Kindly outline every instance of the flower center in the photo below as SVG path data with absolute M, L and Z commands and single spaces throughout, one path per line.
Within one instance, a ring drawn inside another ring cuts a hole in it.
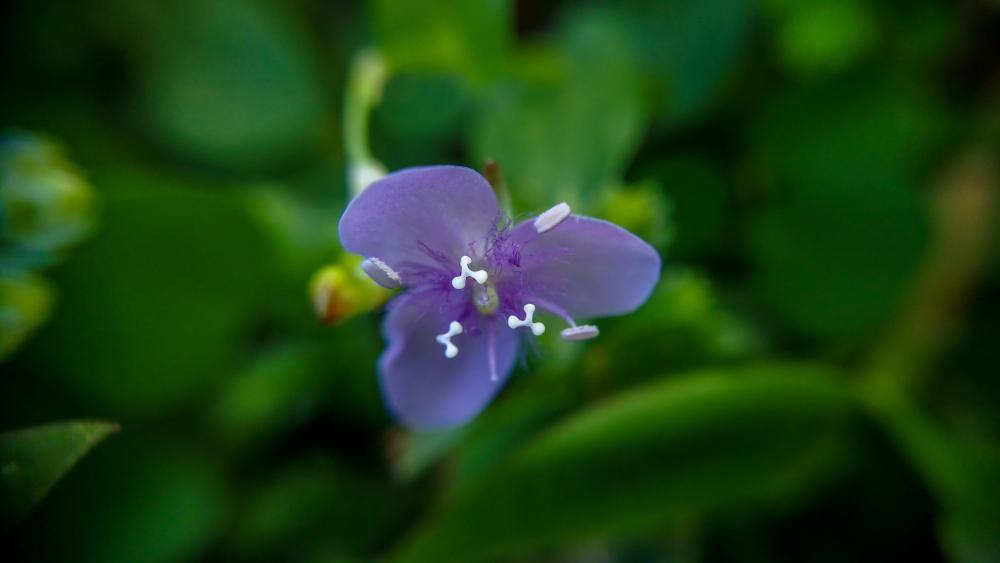
M 473 286 L 473 302 L 478 312 L 485 316 L 491 316 L 495 314 L 500 304 L 499 297 L 494 285 L 490 282 L 482 285 Z
M 536 305 L 547 311 L 563 318 L 570 326 L 559 333 L 564 341 L 585 340 L 598 336 L 599 332 L 598 327 L 591 325 L 577 325 L 569 315 L 560 307 L 543 299 L 531 299 L 534 303 L 523 304 L 524 316 L 523 320 L 515 315 L 509 315 L 507 319 L 508 326 L 512 331 L 526 326 L 535 336 L 541 336 L 546 330 L 545 324 L 534 320 Z M 471 269 L 473 259 L 469 256 L 462 256 L 460 260 L 461 273 L 451 279 L 451 286 L 457 290 L 464 290 L 467 284 L 467 278 L 471 278 L 477 283 L 472 286 L 472 300 L 477 312 L 484 316 L 490 317 L 496 314 L 500 308 L 501 303 L 496 286 L 496 278 L 490 284 L 491 275 L 486 269 L 475 270 Z M 568 204 L 561 202 L 541 214 L 534 220 L 533 226 L 538 236 L 555 228 L 571 216 L 572 211 Z M 459 350 L 452 342 L 453 337 L 463 332 L 463 326 L 457 321 L 452 321 L 447 332 L 436 336 L 436 340 L 445 347 L 444 354 L 449 359 L 457 356 Z M 495 361 L 495 328 L 491 321 L 487 323 L 488 350 L 491 380 L 497 380 Z M 383 267 L 377 260 L 368 266 L 373 272 L 369 274 L 377 281 L 383 281 L 390 284 L 398 279 L 391 270 Z M 519 265 L 512 258 L 511 264 Z M 516 254 L 517 249 L 511 251 Z
M 480 285 L 486 283 L 488 276 L 486 270 L 471 270 L 469 267 L 473 259 L 468 256 L 462 256 L 460 260 L 461 274 L 452 279 L 452 286 L 456 289 L 464 289 L 466 286 L 466 278 L 471 277 Z

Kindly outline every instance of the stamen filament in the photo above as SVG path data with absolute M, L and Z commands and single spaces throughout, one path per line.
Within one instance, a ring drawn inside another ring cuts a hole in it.
M 381 286 L 388 289 L 394 289 L 400 287 L 402 282 L 400 275 L 380 259 L 373 257 L 369 257 L 362 261 L 361 266 L 362 270 L 376 283 Z
M 495 382 L 499 380 L 496 367 L 496 327 L 494 323 L 490 321 L 489 325 L 488 344 L 488 356 L 490 375 L 490 380 Z
M 533 300 L 539 307 L 561 318 L 571 326 L 569 327 L 576 327 L 577 325 L 565 310 L 558 306 L 546 300 L 538 298 L 534 298 Z
M 555 304 L 543 299 L 533 298 L 534 302 L 540 307 L 553 314 L 565 320 L 571 327 L 561 330 L 560 335 L 564 341 L 575 341 L 591 339 L 599 336 L 599 330 L 597 326 L 593 325 L 577 325 L 565 310 Z

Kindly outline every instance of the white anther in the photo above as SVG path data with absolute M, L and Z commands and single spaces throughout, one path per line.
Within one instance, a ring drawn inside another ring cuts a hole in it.
M 534 222 L 534 227 L 538 233 L 543 233 L 557 226 L 571 214 L 571 207 L 565 202 L 561 202 L 539 215 Z
M 591 325 L 578 325 L 562 330 L 560 334 L 562 339 L 566 341 L 575 341 L 592 339 L 599 335 L 598 327 Z
M 451 359 L 458 355 L 459 349 L 451 341 L 452 337 L 462 333 L 463 329 L 462 325 L 457 321 L 452 321 L 449 326 L 448 332 L 436 336 L 437 342 L 445 346 L 444 356 Z
M 521 320 L 517 317 L 511 314 L 508 318 L 508 324 L 509 328 L 514 329 L 524 326 L 528 326 L 536 337 L 543 334 L 545 330 L 545 325 L 540 322 L 533 322 L 533 315 L 535 311 L 535 305 L 529 303 L 529 304 L 524 305 L 525 319 Z
M 473 260 L 468 256 L 462 256 L 460 260 L 461 271 L 460 275 L 452 279 L 452 286 L 456 289 L 464 289 L 466 286 L 466 278 L 471 277 L 481 285 L 485 284 L 488 278 L 487 270 L 471 270 L 469 266 Z
M 381 286 L 388 289 L 398 288 L 402 282 L 398 273 L 396 272 L 384 262 L 377 258 L 369 257 L 362 261 L 361 266 L 362 270 L 376 283 Z

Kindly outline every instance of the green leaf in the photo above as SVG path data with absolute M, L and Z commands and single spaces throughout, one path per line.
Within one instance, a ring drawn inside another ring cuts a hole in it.
M 101 421 L 71 421 L 0 433 L 0 529 L 5 529 L 24 516 L 45 497 L 54 485 L 88 452 L 105 438 L 118 430 L 117 424 Z
M 51 313 L 54 299 L 52 286 L 43 277 L 28 273 L 0 274 L 0 360 L 4 359 L 18 348 L 46 322 Z
M 489 409 L 468 426 L 461 442 L 453 453 L 451 461 L 453 476 L 451 487 L 460 488 L 462 484 L 471 481 L 484 474 L 507 454 L 533 438 L 536 432 L 569 412 L 580 398 L 560 385 L 540 377 L 524 382 L 503 401 Z
M 585 210 L 597 200 L 596 191 L 618 183 L 638 144 L 644 122 L 639 81 L 618 29 L 593 18 L 583 18 L 570 21 L 563 34 L 560 54 L 555 60 L 541 59 L 546 66 L 539 70 L 557 79 L 513 81 L 495 89 L 485 101 L 470 138 L 477 162 L 495 158 L 502 167 L 513 194 L 529 208 L 546 208 L 560 201 L 567 201 L 574 209 Z M 525 66 L 534 61 L 527 59 L 521 62 Z
M 33 548 L 41 561 L 73 561 L 77 563 L 169 563 L 195 560 L 204 555 L 228 524 L 235 505 L 231 491 L 236 481 L 218 447 L 195 440 L 201 427 L 195 422 L 186 427 L 184 417 L 176 417 L 169 426 L 173 436 L 163 428 L 130 424 L 120 437 L 108 443 L 101 453 L 80 467 L 31 522 L 31 531 L 44 530 L 43 538 L 59 538 Z
M 476 80 L 485 79 L 497 71 L 504 63 L 509 49 L 511 22 L 509 1 L 503 0 L 431 0 L 423 2 L 398 2 L 391 0 L 371 0 L 370 4 L 374 29 L 380 53 L 385 56 L 393 70 L 446 70 L 460 72 Z
M 605 9 L 620 16 L 628 31 L 626 36 L 653 89 L 655 111 L 669 122 L 679 122 L 698 115 L 718 92 L 723 83 L 736 69 L 750 30 L 755 10 L 755 0 L 674 0 L 655 2 L 625 0 Z
M 756 284 L 777 312 L 792 327 L 814 336 L 845 336 L 870 330 L 893 313 L 919 267 L 928 238 L 928 222 L 921 194 L 921 173 L 938 124 L 935 104 L 918 96 L 897 93 L 888 81 L 876 79 L 862 85 L 804 91 L 777 102 L 761 121 L 758 161 L 769 184 L 771 201 L 752 226 L 750 251 L 756 266 Z
M 373 131 L 372 146 L 374 153 L 392 169 L 414 166 L 448 159 L 452 145 L 462 129 L 464 116 L 468 113 L 471 92 L 454 73 L 436 72 L 401 71 L 393 74 L 386 85 L 379 104 L 373 113 L 372 120 L 376 126 Z
M 719 289 L 701 272 L 682 268 L 668 268 L 646 305 L 626 319 L 610 319 L 601 325 L 609 329 L 586 350 L 579 374 L 599 387 L 631 385 L 657 376 L 664 371 L 680 371 L 750 359 L 763 348 L 762 338 L 747 322 L 725 307 Z M 637 348 L 643 350 L 642 354 L 633 353 Z
M 95 199 L 92 189 L 77 167 L 67 157 L 61 145 L 40 135 L 13 133 L 0 136 L 0 240 L 26 253 L 58 253 L 66 247 L 77 242 L 91 231 L 94 223 Z M 0 265 L 8 260 L 6 256 L 0 256 Z
M 855 0 L 844 0 L 836 2 L 821 0 L 801 1 L 771 0 L 765 3 L 775 21 L 777 29 L 776 40 L 779 58 L 790 69 L 804 75 L 832 72 L 846 68 L 874 46 L 879 33 L 872 4 Z
M 116 171 L 101 175 L 107 192 L 101 230 L 53 276 L 61 289 L 59 312 L 25 349 L 22 357 L 34 364 L 44 381 L 76 394 L 77 401 L 116 417 L 148 416 L 180 401 L 187 400 L 231 374 L 244 350 L 241 345 L 269 296 L 273 299 L 274 273 L 272 257 L 259 225 L 255 224 L 241 199 L 211 183 L 212 190 L 191 188 L 198 181 L 166 174 L 162 169 L 137 169 L 122 161 Z
M 458 491 L 404 542 L 392 561 L 410 563 L 446 560 L 450 554 L 461 553 L 464 561 L 476 561 L 599 537 L 606 538 L 643 531 L 674 517 L 739 507 L 762 500 L 775 501 L 801 498 L 817 480 L 844 458 L 842 424 L 855 407 L 852 393 L 834 375 L 824 368 L 804 366 L 767 366 L 726 372 L 701 372 L 647 386 L 609 400 L 562 421 L 522 447 L 482 477 Z
M 717 255 L 724 247 L 724 238 L 733 221 L 729 211 L 732 189 L 720 164 L 703 155 L 693 154 L 655 160 L 641 169 L 637 177 L 655 181 L 669 199 L 670 207 L 670 255 L 683 261 Z
M 366 319 L 355 319 L 334 328 L 323 327 L 323 337 L 307 338 L 300 334 L 297 341 L 285 343 L 260 351 L 227 387 L 218 391 L 219 401 L 212 410 L 211 418 L 221 438 L 228 444 L 253 451 L 265 451 L 288 432 L 306 423 L 319 414 L 332 411 L 345 419 L 373 425 L 383 423 L 386 416 L 373 370 L 381 344 L 373 324 Z M 336 365 L 349 354 L 355 360 L 331 370 L 329 366 Z
M 358 470 L 333 457 L 311 454 L 271 471 L 262 483 L 244 495 L 244 508 L 236 522 L 230 542 L 230 548 L 240 561 L 303 561 L 308 553 L 318 550 L 329 550 L 344 555 L 370 555 L 392 538 L 405 524 L 415 498 L 410 489 L 389 484 L 376 472 Z
M 1000 449 L 994 444 L 972 444 L 949 432 L 907 400 L 877 397 L 871 403 L 888 433 L 924 480 L 942 507 L 944 516 L 939 524 L 939 533 L 945 548 L 957 563 L 992 563 L 1000 561 L 1000 506 L 996 503 L 1000 496 Z
M 151 22 L 140 53 L 149 53 L 135 68 L 139 81 L 138 99 L 153 136 L 178 155 L 231 168 L 256 168 L 279 165 L 307 153 L 319 144 L 328 115 L 318 62 L 313 59 L 304 30 L 275 3 L 220 0 L 171 2 Z

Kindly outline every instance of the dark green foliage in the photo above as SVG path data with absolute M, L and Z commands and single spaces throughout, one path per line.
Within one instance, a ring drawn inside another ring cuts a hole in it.
M 42 500 L 52 487 L 92 448 L 118 429 L 115 424 L 98 421 L 79 421 L 77 422 L 57 423 L 0 434 L 0 528 L 6 530 Z
M 152 563 L 514 562 L 951 561 L 1000 562 L 1000 362 L 995 351 L 1000 321 L 1000 16 L 991 2 L 819 0 L 421 1 L 209 0 L 16 0 L 0 9 L 0 518 L 0 561 Z M 361 173 L 446 162 L 480 168 L 496 159 L 515 221 L 565 200 L 577 211 L 620 223 L 658 248 L 665 270 L 649 301 L 629 316 L 593 320 L 602 334 L 589 342 L 561 342 L 562 320 L 541 315 L 549 330 L 530 345 L 498 399 L 465 428 L 418 434 L 396 425 L 382 403 L 376 364 L 383 347 L 379 289 L 360 293 L 337 240 L 337 222 Z M 316 319 L 317 296 L 347 296 L 354 314 L 327 326 Z M 309 282 L 319 270 L 345 284 L 318 294 Z
M 852 396 L 833 374 L 807 366 L 767 366 L 731 372 L 699 373 L 636 389 L 555 424 L 461 490 L 407 542 L 393 560 L 401 562 L 441 561 L 450 553 L 462 553 L 464 560 L 471 561 L 578 541 L 646 531 L 687 514 L 732 510 L 750 502 L 779 503 L 787 496 L 805 494 L 819 476 L 838 467 L 837 458 L 844 455 L 843 423 L 852 409 Z

